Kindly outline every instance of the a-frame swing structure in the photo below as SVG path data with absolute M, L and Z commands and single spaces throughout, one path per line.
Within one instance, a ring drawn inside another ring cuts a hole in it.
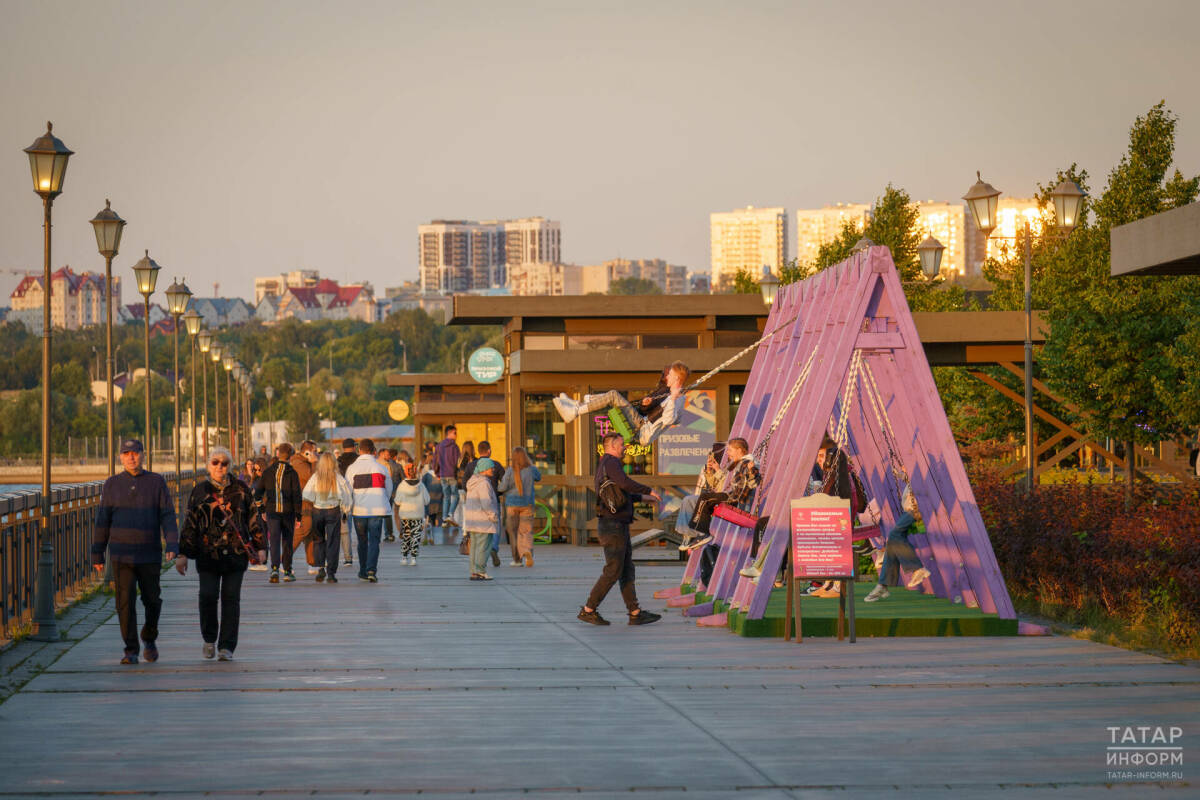
M 709 601 L 688 611 L 708 625 L 726 624 L 732 611 L 751 621 L 762 618 L 789 541 L 789 500 L 804 496 L 822 438 L 842 426 L 851 463 L 879 508 L 883 532 L 900 516 L 901 483 L 908 477 L 927 532 L 910 538 L 930 575 L 921 590 L 1011 620 L 1015 615 L 888 248 L 873 246 L 801 282 L 782 287 L 772 307 L 730 436 L 746 438 L 764 476 L 752 509 L 760 516 L 770 516 L 761 545 L 768 550 L 757 582 L 738 573 L 748 563 L 753 530 L 714 516 L 710 530 L 721 549 L 707 586 L 699 586 L 700 550 L 691 552 L 681 589 L 701 591 Z

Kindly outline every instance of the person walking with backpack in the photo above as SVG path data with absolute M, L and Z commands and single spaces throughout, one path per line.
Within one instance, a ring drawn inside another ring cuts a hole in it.
M 137 664 L 141 650 L 137 625 L 136 597 L 139 589 L 146 618 L 140 634 L 146 662 L 158 661 L 158 652 L 156 644 L 161 607 L 160 577 L 165 545 L 166 560 L 173 560 L 178 552 L 179 536 L 175 519 L 174 502 L 162 475 L 142 469 L 143 445 L 139 439 L 125 439 L 120 444 L 120 460 L 124 469 L 104 482 L 95 520 L 91 554 L 96 572 L 103 572 L 106 549 L 112 562 L 115 587 L 115 603 L 125 650 L 120 664 Z
M 602 444 L 604 453 L 597 466 L 594 482 L 597 497 L 598 533 L 605 557 L 605 563 L 600 577 L 595 584 L 586 603 L 579 611 L 578 619 L 594 625 L 606 625 L 611 624 L 598 613 L 598 607 L 614 584 L 619 583 L 628 614 L 628 625 L 649 624 L 661 619 L 661 615 L 642 610 L 639 605 L 634 584 L 635 576 L 629 530 L 633 517 L 633 504 L 635 500 L 651 500 L 657 504 L 662 500 L 651 488 L 632 480 L 623 470 L 622 458 L 625 446 L 623 436 L 614 430 L 603 436 Z
M 299 529 L 303 506 L 302 489 L 297 472 L 289 462 L 294 452 L 291 444 L 285 442 L 278 445 L 275 450 L 275 461 L 266 469 L 254 487 L 254 499 L 262 502 L 265 513 L 269 540 L 271 567 L 269 583 L 276 584 L 280 582 L 280 567 L 282 562 L 283 572 L 283 582 L 295 582 L 293 568 L 294 534 Z
M 375 457 L 375 447 L 372 439 L 364 438 L 358 444 L 359 455 L 356 461 L 347 468 L 345 476 L 353 491 L 352 519 L 358 542 L 359 570 L 358 575 L 360 579 L 373 583 L 377 582 L 379 551 L 384 519 L 391 514 L 391 501 L 392 489 L 390 473 Z

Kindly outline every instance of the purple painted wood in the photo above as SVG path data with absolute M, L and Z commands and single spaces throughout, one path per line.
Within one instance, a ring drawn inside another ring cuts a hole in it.
M 712 527 L 714 538 L 722 547 L 707 594 L 748 611 L 749 618 L 762 618 L 775 576 L 789 544 L 789 500 L 804 493 L 821 438 L 837 424 L 848 371 L 857 346 L 872 371 L 895 436 L 896 453 L 911 482 L 925 520 L 927 535 L 913 537 L 919 553 L 932 574 L 924 589 L 947 598 L 960 597 L 988 612 L 1012 618 L 1013 611 L 893 264 L 888 248 L 874 247 L 799 283 L 782 288 L 765 326 L 767 332 L 788 325 L 758 350 L 731 436 L 745 437 L 756 450 L 814 347 L 818 349 L 809 377 L 781 422 L 760 465 L 764 478 L 760 513 L 772 516 L 763 538 L 767 554 L 759 585 L 737 575 L 748 559 L 752 531 L 715 518 Z M 868 398 L 865 375 L 857 377 L 848 410 L 849 452 L 870 494 L 879 501 L 885 529 L 899 516 L 900 485 L 894 476 L 878 420 Z M 684 582 L 697 580 L 699 551 L 690 558 Z

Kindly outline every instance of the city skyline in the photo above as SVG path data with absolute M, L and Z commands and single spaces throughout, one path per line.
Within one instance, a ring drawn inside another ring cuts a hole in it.
M 1200 99 L 1189 84 L 1195 61 L 1187 33 L 1200 23 L 1195 3 L 1157 2 L 1138 8 L 1115 3 L 1027 4 L 1010 15 L 991 14 L 986 5 L 917 3 L 871 12 L 818 3 L 771 4 L 668 3 L 602 8 L 580 3 L 534 6 L 455 3 L 419 8 L 369 1 L 339 9 L 334 26 L 323 3 L 228 3 L 53 5 L 0 0 L 5 155 L 0 163 L 0 269 L 37 270 L 41 262 L 41 208 L 30 188 L 24 149 L 53 119 L 56 133 L 75 151 L 55 213 L 54 268 L 103 269 L 88 222 L 108 197 L 129 225 L 113 271 L 125 279 L 146 247 L 168 274 L 184 277 L 197 295 L 252 297 L 251 276 L 311 268 L 342 282 L 367 280 L 381 287 L 419 278 L 411 231 L 428 220 L 548 217 L 566 228 L 562 260 L 587 265 L 618 258 L 660 258 L 702 273 L 710 262 L 709 214 L 750 205 L 794 210 L 874 200 L 889 181 L 913 196 L 957 203 L 978 170 L 1008 197 L 1026 197 L 1072 161 L 1089 170 L 1095 193 L 1123 151 L 1130 123 L 1161 98 L 1181 119 L 1176 161 L 1185 174 L 1200 172 Z M 0 290 L 6 298 L 22 277 L 0 271 Z M 936 90 L 898 75 L 940 75 Z M 1078 85 L 1049 74 L 1072 63 Z M 837 63 L 838 81 L 821 80 L 826 65 Z

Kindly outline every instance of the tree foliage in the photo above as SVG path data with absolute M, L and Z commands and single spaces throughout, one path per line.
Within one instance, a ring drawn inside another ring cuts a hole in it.
M 611 281 L 608 294 L 613 295 L 654 295 L 663 293 L 661 289 L 653 280 L 635 277 L 626 277 Z

